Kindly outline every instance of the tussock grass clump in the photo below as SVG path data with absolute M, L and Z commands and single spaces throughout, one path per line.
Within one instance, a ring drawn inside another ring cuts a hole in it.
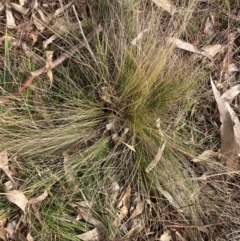
M 48 190 L 49 196 L 42 203 L 39 209 L 41 220 L 30 209 L 26 215 L 26 226 L 33 234 L 36 240 L 78 240 L 77 235 L 93 229 L 95 225 L 76 219 L 82 200 L 89 203 L 94 217 L 102 222 L 106 228 L 108 240 L 147 240 L 155 236 L 159 238 L 165 230 L 171 230 L 175 236 L 181 237 L 185 240 L 215 240 L 221 236 L 225 239 L 227 234 L 237 229 L 237 221 L 232 221 L 232 215 L 237 219 L 234 209 L 239 206 L 226 191 L 228 184 L 220 173 L 225 173 L 227 169 L 214 160 L 208 159 L 199 163 L 192 163 L 191 159 L 201 153 L 206 147 L 196 142 L 206 137 L 191 120 L 188 115 L 192 110 L 192 99 L 199 100 L 199 86 L 205 83 L 206 74 L 197 63 L 195 56 L 179 52 L 166 42 L 166 37 L 172 34 L 179 36 L 183 34 L 192 16 L 194 1 L 184 5 L 188 11 L 178 12 L 175 17 L 171 17 L 157 7 L 150 4 L 131 1 L 115 1 L 101 0 L 90 3 L 91 18 L 85 20 L 87 24 L 86 30 L 95 27 L 97 22 L 101 23 L 103 30 L 94 41 L 65 64 L 55 70 L 55 80 L 51 89 L 44 85 L 45 79 L 38 79 L 34 85 L 21 95 L 20 100 L 8 102 L 1 107 L 0 120 L 1 150 L 8 150 L 15 171 L 20 179 L 18 189 L 24 192 L 29 198 L 41 194 L 44 190 Z M 131 199 L 138 194 L 145 206 L 138 216 L 138 221 L 143 224 L 133 230 L 134 219 L 129 221 L 130 212 L 116 225 L 119 213 L 116 203 L 127 187 L 131 187 Z M 0 204 L 4 209 L 0 211 L 0 215 L 13 216 L 17 211 L 1 195 Z M 149 173 L 145 171 L 165 142 L 165 147 L 160 161 Z M 133 40 L 142 30 L 146 30 L 142 38 L 133 44 Z M 116 192 L 110 191 L 113 184 L 117 184 L 121 188 Z M 227 221 L 230 225 L 222 231 L 222 224 Z M 210 177 L 204 179 L 203 173 Z

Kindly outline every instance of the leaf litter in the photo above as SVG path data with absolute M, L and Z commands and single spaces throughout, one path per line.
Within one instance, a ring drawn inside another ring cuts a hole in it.
M 215 99 L 216 100 L 220 116 L 221 124 L 220 132 L 221 134 L 221 161 L 222 163 L 227 165 L 227 167 L 234 169 L 237 167 L 238 163 L 237 164 L 238 153 L 238 149 L 236 141 L 234 135 L 232 120 L 227 107 L 224 100 L 221 98 L 220 94 L 211 78 L 211 84 Z
M 206 46 L 200 49 L 194 46 L 194 45 L 179 39 L 174 37 L 167 37 L 166 39 L 169 44 L 173 44 L 174 45 L 178 48 L 184 50 L 202 55 L 211 59 L 217 54 L 223 50 L 222 44 L 221 46 L 220 44 L 210 45 Z
M 15 205 L 22 210 L 24 215 L 26 214 L 28 205 L 33 208 L 33 210 L 40 222 L 41 222 L 40 214 L 38 213 L 36 209 L 36 205 L 37 205 L 39 210 L 40 204 L 40 202 L 44 201 L 48 194 L 48 193 L 45 189 L 44 193 L 39 196 L 35 198 L 28 199 L 22 191 L 14 189 L 14 185 L 15 187 L 17 185 L 13 178 L 9 173 L 8 164 L 8 155 L 7 151 L 4 151 L 0 153 L 0 163 L 1 167 L 4 172 L 9 174 L 6 176 L 11 180 L 4 183 L 4 193 L 7 200 Z M 8 240 L 7 237 L 9 234 L 13 241 L 18 236 L 21 240 L 25 240 L 25 238 L 23 234 L 18 230 L 18 226 L 22 223 L 22 218 L 23 216 L 21 215 L 19 220 L 15 219 L 11 221 L 10 222 L 6 220 L 2 220 L 0 227 L 0 238 L 2 238 L 2 240 Z M 29 233 L 26 239 L 30 241 L 33 240 L 33 239 Z
M 9 159 L 8 158 L 8 154 L 7 150 L 0 152 L 0 169 L 2 169 L 10 180 L 11 180 L 12 183 L 15 183 L 14 179 L 13 179 L 11 171 L 9 169 L 8 163 Z
M 158 152 L 153 161 L 146 167 L 145 172 L 148 173 L 154 168 L 156 167 L 158 163 L 161 159 L 164 149 L 165 149 L 166 142 L 165 140 L 161 148 L 159 148 Z
M 39 196 L 35 198 L 31 198 L 29 201 L 27 198 L 21 191 L 17 190 L 12 190 L 13 186 L 11 181 L 9 181 L 4 184 L 5 190 L 5 195 L 8 200 L 16 205 L 25 213 L 27 204 L 35 204 L 41 202 L 48 196 L 48 193 L 45 189 L 44 193 Z
M 185 49 L 185 50 L 201 54 L 209 58 L 211 58 L 221 51 L 221 49 L 220 45 L 215 45 L 214 47 L 210 46 L 207 48 L 208 46 L 199 50 L 199 49 L 190 44 L 184 46 L 188 46 L 189 49 Z M 172 15 L 176 12 L 176 8 L 172 1 L 163 0 L 153 1 L 157 6 L 162 8 L 168 12 Z M 86 235 L 84 240 L 90 240 L 94 239 L 99 240 L 100 236 L 98 236 L 98 232 L 96 228 L 95 227 L 95 231 L 91 230 L 90 233 Z M 162 194 L 166 197 L 175 208 L 179 207 L 178 206 L 175 202 L 170 194 L 163 189 L 158 189 L 161 190 Z M 144 204 L 142 201 L 141 203 L 137 204 L 137 205 L 130 217 L 134 216 L 140 214 Z M 43 23 L 44 23 L 43 19 L 44 15 L 43 12 L 39 11 L 38 12 L 40 15 L 42 20 L 39 21 L 40 22 L 41 21 L 42 25 L 38 23 L 41 30 L 43 32 L 46 28 Z M 160 240 L 164 241 L 168 240 L 169 236 L 169 231 L 165 231 L 163 235 L 161 236 Z M 31 205 L 34 206 L 35 204 L 39 206 L 37 201 L 35 202 L 33 197 L 33 201 L 31 198 L 28 202 L 28 205 L 31 199 L 32 201 Z M 22 1 L 21 0 L 19 6 L 24 6 L 26 2 Z M 35 6 L 34 8 L 38 9 L 38 3 L 39 2 L 35 1 Z M 133 146 L 129 146 L 128 148 L 133 151 L 135 151 L 134 147 Z M 15 22 L 13 25 L 9 24 L 9 28 L 15 28 L 14 26 Z M 138 39 L 139 36 L 136 37 L 136 42 L 140 40 L 142 38 L 141 37 Z M 57 16 L 62 13 L 60 12 L 58 15 L 56 10 L 55 15 Z M 31 234 L 29 239 L 28 237 L 27 240 L 31 241 Z M 198 160 L 202 158 L 201 155 L 200 155 Z M 207 34 L 211 35 L 209 30 Z M 44 46 L 47 47 L 50 42 Z M 24 9 L 20 11 L 23 11 L 22 14 L 24 14 L 24 10 Z M 10 24 L 11 21 L 14 22 L 14 18 L 13 20 L 9 21 Z M 47 194 L 44 192 L 43 197 Z M 230 112 L 228 106 L 227 104 L 228 111 Z M 125 145 L 127 144 L 122 142 L 120 142 Z M 40 198 L 40 201 L 45 200 Z M 128 205 L 129 210 L 131 205 Z M 86 217 L 85 221 L 89 220 Z M 73 1 L 69 3 L 71 5 Z M 55 39 L 51 40 L 55 42 Z M 161 157 L 157 159 L 159 161 Z M 127 214 L 126 215 L 123 219 L 126 218 Z M 230 113 L 231 117 L 233 116 Z M 63 8 L 59 8 L 59 10 L 61 9 Z M 35 37 L 38 38 L 38 37 L 39 36 Z M 178 47 L 181 48 L 181 47 L 182 46 Z M 156 153 L 159 154 L 159 153 L 160 152 Z M 44 4 L 47 5 L 49 4 Z M 11 13 L 11 8 L 10 11 Z M 212 27 L 211 25 L 210 28 Z
M 85 201 L 84 206 L 87 206 L 88 208 L 85 207 L 85 208 L 78 207 L 78 219 L 83 219 L 87 222 L 95 226 L 95 228 L 82 234 L 75 236 L 78 238 L 84 241 L 99 241 L 103 240 L 108 236 L 108 232 L 106 228 L 103 223 L 94 217 L 90 209 L 90 205 L 86 202 Z
M 159 7 L 160 7 L 168 12 L 172 15 L 176 12 L 176 7 L 171 0 L 151 0 Z
M 171 234 L 170 236 L 170 231 L 168 230 L 164 232 L 161 236 L 159 240 L 162 241 L 171 241 L 172 239 Z
M 238 158 L 240 155 L 240 123 L 239 119 L 237 115 L 233 109 L 230 104 L 231 104 L 236 97 L 237 96 L 239 95 L 240 91 L 240 84 L 233 86 L 224 92 L 221 97 L 225 102 L 225 104 L 228 110 L 232 121 L 234 126 L 233 125 L 234 135 L 235 139 L 238 146 Z
M 9 181 L 4 184 L 5 189 L 5 193 L 6 197 L 8 200 L 16 205 L 25 213 L 25 209 L 28 202 L 28 200 L 24 194 L 20 191 L 16 190 L 12 190 L 12 183 L 13 182 Z

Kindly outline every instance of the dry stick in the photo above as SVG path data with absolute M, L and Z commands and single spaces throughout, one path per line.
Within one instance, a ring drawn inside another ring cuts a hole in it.
M 72 7 L 74 11 L 75 15 L 79 25 L 80 31 L 82 35 L 84 40 L 86 43 L 86 47 L 89 51 L 92 57 L 97 64 L 98 62 L 95 56 L 94 55 L 94 54 L 91 49 L 84 33 L 81 22 L 79 19 L 74 5 Z
M 53 61 L 51 68 L 52 69 L 56 67 L 64 61 L 69 58 L 74 54 L 78 51 L 77 50 L 82 48 L 85 47 L 88 42 L 92 41 L 95 36 L 100 32 L 102 31 L 102 28 L 100 24 L 96 29 L 89 33 L 86 38 L 87 42 L 86 41 L 82 41 L 72 48 L 58 57 L 55 61 Z M 29 73 L 29 75 L 20 88 L 15 92 L 7 96 L 1 97 L 0 98 L 0 104 L 2 104 L 17 96 L 22 92 L 31 84 L 34 79 L 42 74 L 47 73 L 47 72 L 49 69 L 44 66 L 44 67 L 41 68 L 35 71 Z
M 179 224 L 167 225 L 164 227 L 177 228 L 206 228 L 214 226 L 218 226 L 226 223 L 224 222 L 217 222 L 219 223 L 215 223 L 203 225 L 189 225 Z

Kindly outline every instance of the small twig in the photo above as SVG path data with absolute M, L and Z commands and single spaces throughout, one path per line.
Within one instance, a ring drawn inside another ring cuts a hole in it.
M 70 49 L 66 52 L 59 56 L 52 64 L 52 69 L 56 67 L 77 52 L 77 50 L 81 49 L 86 46 L 86 43 L 88 43 L 93 40 L 93 39 L 96 35 L 97 34 L 102 31 L 102 27 L 99 25 L 96 29 L 89 33 L 84 41 L 79 42 L 77 45 Z M 47 73 L 48 69 L 44 66 L 44 67 L 29 73 L 29 75 L 26 79 L 21 87 L 15 92 L 7 96 L 1 97 L 0 98 L 0 104 L 2 104 L 17 96 L 21 93 L 31 84 L 34 79 L 42 74 Z
M 78 17 L 78 15 L 76 11 L 74 4 L 72 7 L 74 11 L 76 18 L 77 19 L 81 34 L 82 34 L 83 38 L 86 43 L 86 46 L 92 57 L 97 64 L 98 62 L 95 56 L 90 47 L 86 37 L 83 30 L 81 22 Z
M 203 225 L 191 225 L 179 224 L 175 224 L 167 225 L 164 227 L 168 228 L 166 227 L 173 228 L 206 228 L 214 226 L 218 226 L 226 223 L 224 222 L 217 222 L 219 223 L 215 223 Z

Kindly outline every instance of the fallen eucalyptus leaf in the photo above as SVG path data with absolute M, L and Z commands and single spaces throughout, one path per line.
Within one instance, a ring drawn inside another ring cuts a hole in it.
M 238 156 L 240 156 L 240 122 L 238 117 L 234 111 L 229 104 L 230 103 L 225 102 L 227 103 L 225 103 L 227 107 L 230 114 L 232 120 L 234 124 L 234 133 L 235 139 L 237 143 L 238 147 Z
M 35 216 L 39 222 L 40 224 L 44 225 L 42 221 L 41 215 L 39 211 L 40 207 L 40 204 L 39 203 L 35 203 L 31 205 L 31 207 L 33 211 L 33 212 L 35 215 Z
M 209 45 L 202 48 L 202 50 L 206 53 L 211 57 L 213 57 L 218 53 L 222 51 L 223 49 L 222 45 L 218 44 L 214 44 L 216 45 Z
M 120 210 L 120 212 L 119 219 L 122 220 L 128 213 L 130 206 L 130 200 L 131 188 L 132 187 L 128 186 L 122 198 L 122 206 Z
M 224 93 L 221 97 L 221 98 L 225 100 L 229 103 L 231 103 L 236 96 L 240 93 L 240 84 L 239 84 L 237 85 L 236 85 L 232 87 L 225 92 Z
M 78 235 L 77 234 L 77 238 L 78 238 L 84 241 L 100 241 L 101 239 L 101 235 L 100 237 L 99 232 L 97 228 L 94 228 L 94 229 L 82 234 Z
M 50 21 L 50 17 L 44 15 L 43 11 L 39 9 L 37 11 L 39 14 L 43 22 L 43 23 L 48 24 Z
M 221 135 L 221 162 L 227 166 L 228 167 L 234 169 L 237 167 L 237 161 L 238 155 L 237 144 L 235 140 L 233 128 L 233 124 L 231 118 L 231 117 L 227 108 L 225 102 L 220 96 L 220 94 L 211 78 L 212 91 L 213 89 L 214 96 L 217 103 L 218 108 L 220 116 L 220 119 L 222 124 L 220 129 Z
M 12 220 L 11 221 L 7 223 L 7 225 L 5 229 L 8 235 L 6 235 L 12 239 L 10 240 L 16 240 L 15 238 L 15 234 L 17 226 L 17 224 L 18 222 L 14 219 Z M 9 239 L 10 238 L 6 239 L 9 240 Z
M 54 16 L 55 17 L 56 17 L 62 13 L 72 5 L 75 1 L 76 0 L 72 0 L 72 1 L 62 6 L 55 11 Z
M 218 153 L 213 151 L 214 150 L 205 150 L 204 152 L 197 157 L 192 159 L 191 161 L 196 163 L 197 162 L 201 162 L 208 159 L 212 157 L 214 157 L 218 156 Z
M 161 148 L 159 148 L 158 152 L 153 161 L 146 167 L 145 172 L 148 173 L 155 167 L 156 167 L 156 166 L 160 160 L 162 156 L 164 150 L 165 148 L 166 142 L 165 140 Z
M 96 228 L 92 232 L 90 231 L 84 234 L 78 235 L 77 237 L 82 239 L 88 241 L 89 240 L 93 241 L 92 240 L 96 241 L 100 240 L 104 240 L 107 238 L 108 232 L 106 228 L 102 222 L 93 217 L 90 209 L 91 208 L 87 209 L 80 208 L 79 211 L 79 215 L 87 222 L 95 226 Z M 87 239 L 89 238 L 91 238 L 92 239 Z M 87 238 L 85 239 L 82 238 Z
M 152 0 L 156 5 L 162 8 L 168 12 L 172 15 L 175 13 L 176 9 L 176 7 L 171 0 Z
M 193 45 L 187 42 L 186 42 L 174 37 L 167 37 L 167 39 L 166 39 L 168 43 L 173 44 L 178 48 L 189 51 L 195 53 L 200 54 L 209 58 L 211 58 L 211 55 L 210 55 L 206 52 L 203 50 L 197 48 Z
M 13 3 L 9 1 L 9 3 L 11 7 L 12 8 L 23 15 L 26 15 L 29 11 L 29 9 L 27 9 L 18 4 L 14 3 Z
M 25 209 L 28 202 L 28 200 L 25 195 L 21 192 L 17 190 L 10 190 L 12 186 L 12 185 L 11 181 L 9 181 L 4 184 L 5 188 L 5 195 L 8 200 L 16 205 L 25 213 Z
M 144 202 L 143 201 L 137 204 L 137 205 L 131 214 L 130 218 L 129 219 L 129 220 L 134 218 L 140 214 L 141 214 L 144 209 Z
M 171 234 L 170 236 L 170 231 L 168 230 L 166 231 L 161 235 L 160 240 L 161 241 L 171 241 L 172 239 Z
M 130 200 L 131 188 L 129 185 L 125 190 L 125 191 L 120 201 L 117 205 L 118 209 L 120 206 L 120 212 L 117 219 L 114 221 L 113 225 L 117 227 L 119 226 L 121 222 L 127 215 L 129 211 L 130 205 Z
M 47 189 L 46 191 L 45 189 L 44 193 L 39 196 L 35 198 L 31 198 L 28 202 L 29 204 L 33 204 L 38 203 L 44 200 L 48 195 Z
M 0 37 L 0 45 L 4 45 L 4 42 L 7 41 L 8 41 L 8 44 L 14 46 L 20 46 L 21 44 L 21 39 L 16 38 L 12 36 L 7 35 L 3 35 L 5 36 Z
M 2 169 L 7 176 L 12 182 L 13 183 L 15 183 L 11 175 L 11 172 L 9 170 L 8 163 L 9 159 L 8 158 L 8 154 L 6 150 L 1 152 L 0 153 L 0 169 Z
M 53 51 L 46 51 L 46 64 L 45 66 L 47 70 L 47 76 L 49 77 L 50 81 L 50 86 L 52 86 L 53 80 L 53 75 L 52 71 L 53 67 L 53 63 L 52 59 L 53 55 Z
M 6 10 L 6 18 L 7 28 L 12 29 L 16 28 L 18 26 L 16 26 L 14 18 L 10 7 L 7 7 Z
M 34 15 L 33 16 L 33 22 L 37 29 L 41 32 L 43 32 L 44 28 L 45 30 L 46 25 Z
M 43 41 L 43 47 L 44 49 L 51 43 L 55 40 L 59 38 L 59 35 L 55 34 L 54 34 L 50 36 L 47 40 Z
M 4 227 L 6 223 L 7 219 L 5 218 L 3 219 L 1 219 L 0 222 L 0 239 L 4 241 L 7 241 L 7 236 L 6 235 L 7 233 Z

